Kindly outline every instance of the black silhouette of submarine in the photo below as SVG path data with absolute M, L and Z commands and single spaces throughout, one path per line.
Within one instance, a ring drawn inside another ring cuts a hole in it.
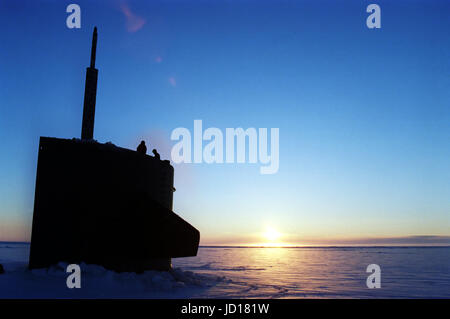
M 118 272 L 141 272 L 147 270 L 171 270 L 171 258 L 196 256 L 200 238 L 200 232 L 172 211 L 174 170 L 169 161 L 116 146 L 110 143 L 102 144 L 93 139 L 98 71 L 95 67 L 97 36 L 97 30 L 95 26 L 92 42 L 90 67 L 87 67 L 81 139 L 67 139 L 40 137 L 35 191 L 35 195 L 29 263 L 29 269 L 49 267 L 59 262 L 96 264 Z

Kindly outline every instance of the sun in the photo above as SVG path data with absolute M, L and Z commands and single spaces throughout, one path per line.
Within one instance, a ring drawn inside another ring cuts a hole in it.
M 263 235 L 268 241 L 273 242 L 280 238 L 281 234 L 273 228 L 269 227 L 268 227 L 264 233 Z

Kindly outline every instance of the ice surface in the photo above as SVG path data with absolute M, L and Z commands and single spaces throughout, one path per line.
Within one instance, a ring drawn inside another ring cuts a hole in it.
M 197 257 L 173 259 L 174 269 L 169 272 L 147 271 L 141 274 L 129 273 L 117 273 L 96 265 L 81 264 L 81 289 L 68 289 L 65 282 L 69 275 L 66 271 L 67 263 L 60 263 L 48 269 L 27 270 L 29 244 L 0 243 L 0 263 L 4 266 L 5 274 L 0 274 L 0 298 L 305 298 L 450 298 L 450 247 L 430 248 L 276 248 L 200 248 Z M 367 289 L 366 284 L 366 266 L 373 263 L 380 264 L 382 276 L 381 289 Z

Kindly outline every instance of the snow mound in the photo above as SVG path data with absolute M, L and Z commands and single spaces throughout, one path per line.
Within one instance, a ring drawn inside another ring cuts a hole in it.
M 28 270 L 25 265 L 7 265 L 5 274 L 0 276 L 0 286 L 8 288 L 0 290 L 0 297 L 7 298 L 15 298 L 18 294 L 22 298 L 137 298 L 183 298 L 200 293 L 220 283 L 227 282 L 226 277 L 206 274 L 197 274 L 191 271 L 185 271 L 179 268 L 175 268 L 169 271 L 146 271 L 142 273 L 125 272 L 119 273 L 106 269 L 101 266 L 82 263 L 80 264 L 81 274 L 81 288 L 69 289 L 66 284 L 67 278 L 71 273 L 65 272 L 69 263 L 62 262 L 48 268 Z

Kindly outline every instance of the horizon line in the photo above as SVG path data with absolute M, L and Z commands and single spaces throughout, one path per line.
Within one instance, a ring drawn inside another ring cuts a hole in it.
M 386 244 L 382 245 L 372 244 L 356 244 L 334 245 L 261 245 L 254 245 L 251 244 L 247 245 L 199 245 L 199 248 L 450 248 L 450 244 Z M 32 244 L 28 241 L 0 241 L 0 243 L 15 244 Z

